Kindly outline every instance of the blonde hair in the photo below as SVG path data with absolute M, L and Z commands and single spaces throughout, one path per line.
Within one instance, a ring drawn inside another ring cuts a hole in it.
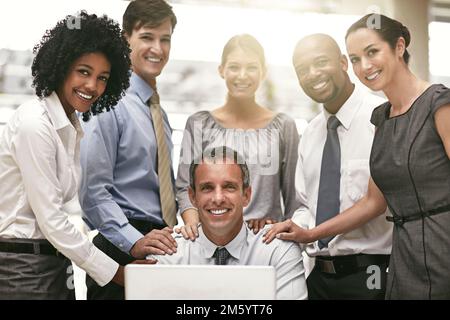
M 245 51 L 249 51 L 256 54 L 263 68 L 265 68 L 265 56 L 263 48 L 256 38 L 248 34 L 240 34 L 242 35 L 237 35 L 228 40 L 223 49 L 221 60 L 221 65 L 224 66 L 226 62 L 228 56 L 234 49 L 239 48 Z

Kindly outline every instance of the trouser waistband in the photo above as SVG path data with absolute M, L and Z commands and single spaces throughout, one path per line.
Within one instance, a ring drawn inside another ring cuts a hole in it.
M 42 239 L 8 239 L 0 238 L 0 252 L 4 252 L 24 254 L 41 254 L 43 255 L 58 256 L 64 257 L 48 240 Z

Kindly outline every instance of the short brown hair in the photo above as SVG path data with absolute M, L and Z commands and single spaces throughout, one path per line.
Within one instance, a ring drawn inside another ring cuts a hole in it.
M 125 33 L 130 36 L 134 30 L 144 26 L 157 27 L 169 17 L 172 25 L 172 33 L 176 25 L 177 19 L 170 5 L 165 0 L 132 0 L 130 3 L 124 13 L 122 27 Z
M 250 186 L 250 175 L 248 167 L 243 156 L 233 149 L 225 146 L 218 146 L 220 147 L 210 148 L 206 149 L 201 155 L 201 156 L 195 159 L 191 162 L 189 170 L 190 174 L 190 186 L 195 193 L 195 173 L 198 166 L 202 163 L 209 161 L 213 163 L 220 162 L 231 164 L 229 163 L 237 164 L 240 168 L 242 176 L 243 186 L 243 191 Z

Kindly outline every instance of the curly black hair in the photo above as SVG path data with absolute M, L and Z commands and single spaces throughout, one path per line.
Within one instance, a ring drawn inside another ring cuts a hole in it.
M 104 94 L 94 102 L 89 112 L 83 113 L 83 120 L 87 121 L 90 117 L 90 113 L 94 114 L 101 113 L 105 108 L 108 112 L 121 99 L 129 85 L 129 78 L 131 74 L 130 50 L 128 43 L 122 34 L 119 24 L 105 15 L 98 17 L 94 14 L 89 14 L 82 10 L 77 16 L 69 16 L 58 22 L 54 28 L 46 31 L 39 44 L 34 47 L 33 52 L 35 56 L 32 66 L 33 86 L 37 95 L 41 98 L 48 96 L 62 85 L 74 61 L 84 54 L 98 52 L 104 54 L 111 65 L 111 71 Z

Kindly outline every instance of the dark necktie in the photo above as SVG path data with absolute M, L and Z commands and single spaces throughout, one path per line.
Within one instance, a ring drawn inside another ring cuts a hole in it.
M 215 257 L 215 264 L 218 265 L 226 265 L 227 263 L 228 258 L 230 257 L 230 253 L 228 251 L 225 247 L 217 247 L 216 251 L 214 252 L 213 257 Z
M 176 211 L 176 205 L 170 169 L 171 163 L 168 149 L 165 136 L 163 120 L 158 94 L 155 90 L 150 100 L 150 109 L 153 121 L 158 150 L 158 175 L 160 190 L 160 198 L 162 214 L 162 217 L 166 224 L 171 227 L 177 224 Z
M 337 128 L 340 124 L 339 120 L 334 116 L 330 116 L 327 123 L 327 136 L 323 152 L 321 167 L 319 190 L 316 217 L 316 226 L 337 215 L 340 210 L 340 179 L 341 157 L 340 146 L 337 132 Z M 334 237 L 329 237 L 318 241 L 319 248 L 327 247 L 329 242 Z

